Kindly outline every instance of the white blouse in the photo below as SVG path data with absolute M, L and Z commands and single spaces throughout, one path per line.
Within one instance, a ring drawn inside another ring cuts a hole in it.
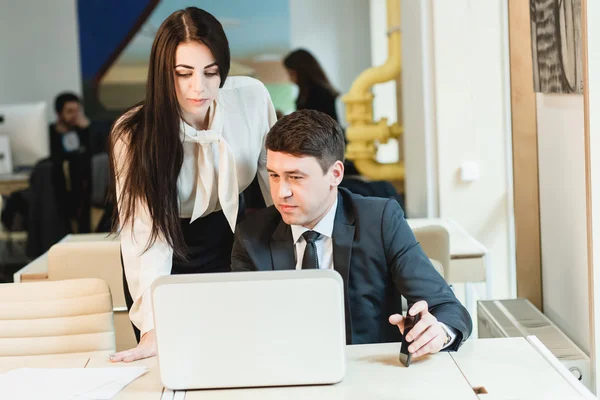
M 196 219 L 222 209 L 233 232 L 237 216 L 239 193 L 248 187 L 258 172 L 258 181 L 267 206 L 272 204 L 268 186 L 268 175 L 266 169 L 266 152 L 264 148 L 265 136 L 277 119 L 268 91 L 260 81 L 247 77 L 229 77 L 218 92 L 208 130 L 199 131 L 182 121 L 181 131 L 184 153 L 184 160 L 177 183 L 181 218 Z M 129 314 L 131 320 L 143 334 L 154 328 L 150 294 L 150 287 L 155 279 L 171 273 L 173 250 L 160 234 L 153 246 L 144 252 L 151 232 L 152 222 L 145 204 L 137 204 L 134 222 L 121 227 L 121 247 L 125 272 L 133 303 Z M 123 167 L 123 141 L 115 149 L 117 161 L 117 196 L 120 200 L 121 184 L 119 175 Z

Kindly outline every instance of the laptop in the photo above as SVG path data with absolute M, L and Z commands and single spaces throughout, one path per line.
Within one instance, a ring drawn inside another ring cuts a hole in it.
M 334 270 L 292 270 L 288 271 L 245 272 L 163 276 L 152 285 L 152 292 L 158 361 L 162 383 L 167 389 L 176 390 L 328 384 L 340 382 L 345 374 L 345 329 L 343 283 L 341 276 Z

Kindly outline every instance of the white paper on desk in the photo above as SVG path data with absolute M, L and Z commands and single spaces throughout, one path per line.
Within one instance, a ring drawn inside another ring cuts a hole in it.
M 0 376 L 0 398 L 16 399 L 97 400 L 110 399 L 120 392 L 127 385 L 147 371 L 146 367 L 114 367 L 110 368 L 83 368 L 51 369 L 23 368 L 10 371 Z

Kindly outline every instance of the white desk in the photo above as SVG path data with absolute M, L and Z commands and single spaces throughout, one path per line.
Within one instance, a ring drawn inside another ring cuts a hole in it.
M 89 356 L 78 356 L 72 355 L 60 357 L 61 356 L 50 356 L 12 357 L 0 357 L 0 374 L 7 372 L 13 369 L 22 368 L 84 368 L 89 360 Z
M 535 338 L 533 344 L 526 339 L 520 338 L 484 339 L 467 341 L 459 351 L 451 355 L 471 386 L 485 388 L 488 394 L 479 396 L 482 400 L 511 399 L 545 400 L 554 399 L 561 400 L 596 399 L 580 382 L 576 381 L 572 374 L 552 355 L 547 360 L 535 346 Z M 547 349 L 543 347 L 542 351 Z
M 230 399 L 259 400 L 282 399 L 290 400 L 327 399 L 385 400 L 399 398 L 406 400 L 428 399 L 465 400 L 477 400 L 477 397 L 448 353 L 441 353 L 416 362 L 406 369 L 398 360 L 399 344 L 383 344 L 379 345 L 347 346 L 347 371 L 345 379 L 340 384 L 330 385 L 240 389 L 224 390 L 209 390 L 189 391 L 185 392 L 185 400 L 219 400 Z M 156 360 L 152 359 L 134 363 L 151 367 L 151 371 L 125 390 L 118 399 L 159 399 L 162 390 Z M 92 359 L 87 367 L 106 367 L 110 362 L 102 359 Z
M 162 388 L 156 357 L 126 365 L 145 366 L 151 370 L 126 387 L 116 398 L 127 400 L 202 399 L 215 400 L 238 399 L 260 400 L 281 399 L 361 399 L 378 400 L 399 399 L 406 400 L 419 399 L 470 400 L 525 399 L 529 400 L 554 399 L 585 400 L 595 398 L 580 383 L 565 376 L 533 346 L 524 338 L 468 340 L 457 353 L 440 353 L 415 361 L 410 368 L 403 367 L 398 360 L 399 343 L 347 347 L 347 373 L 345 379 L 337 385 L 193 391 L 173 393 Z M 106 353 L 49 356 L 0 358 L 0 374 L 13 368 L 28 367 L 54 368 L 71 367 L 107 367 L 125 365 L 109 363 Z M 487 393 L 476 395 L 473 388 L 484 388 Z
M 98 368 L 130 366 L 145 366 L 150 370 L 144 375 L 137 379 L 129 385 L 115 397 L 115 399 L 126 400 L 161 400 L 164 389 L 161 381 L 156 357 L 137 361 L 129 364 L 119 363 L 113 363 L 108 360 L 108 355 L 101 357 L 92 357 L 87 364 L 86 368 Z

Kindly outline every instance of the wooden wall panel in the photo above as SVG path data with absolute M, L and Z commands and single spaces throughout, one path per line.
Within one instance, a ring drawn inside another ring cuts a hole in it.
M 529 1 L 517 0 L 509 0 L 509 28 L 512 126 L 513 144 L 514 202 L 516 244 L 517 296 L 528 299 L 542 311 L 542 281 L 540 235 L 539 185 L 538 172 L 538 156 L 536 98 L 533 87 L 533 75 L 530 28 Z

